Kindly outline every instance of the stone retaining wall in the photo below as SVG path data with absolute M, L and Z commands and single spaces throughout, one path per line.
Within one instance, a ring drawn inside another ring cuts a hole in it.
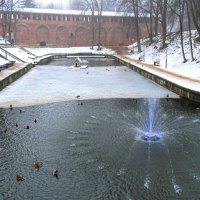
M 13 73 L 6 77 L 2 80 L 0 82 L 0 91 L 5 88 L 5 87 L 9 85 L 19 78 L 31 69 L 34 65 L 30 64 L 27 64 L 27 66 Z
M 129 63 L 114 56 L 111 56 L 117 60 L 115 61 L 117 61 L 135 71 L 145 77 L 164 87 L 169 90 L 179 95 L 180 97 L 188 99 L 195 102 L 200 103 L 200 92 L 194 91 L 190 89 L 186 88 L 183 87 L 177 84 L 171 82 L 166 79 L 160 77 L 135 66 L 134 65 Z

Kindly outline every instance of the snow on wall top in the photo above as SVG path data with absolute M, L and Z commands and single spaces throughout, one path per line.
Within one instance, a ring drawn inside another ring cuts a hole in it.
M 92 13 L 91 11 L 77 10 L 65 10 L 49 9 L 30 8 L 24 8 L 22 9 L 18 9 L 17 11 L 21 12 L 32 13 L 49 14 L 54 14 L 71 15 L 92 15 Z M 115 12 L 103 11 L 102 14 L 102 16 L 113 16 L 120 17 L 125 16 L 134 17 L 134 13 Z M 140 17 L 149 17 L 149 14 L 140 14 Z M 94 13 L 97 17 L 98 13 L 99 12 L 95 11 Z

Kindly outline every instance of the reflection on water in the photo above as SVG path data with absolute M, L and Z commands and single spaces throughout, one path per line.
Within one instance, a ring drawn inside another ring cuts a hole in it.
M 152 143 L 141 140 L 141 136 L 148 127 L 148 99 L 133 100 L 129 99 L 117 100 L 112 100 L 103 100 L 83 101 L 83 106 L 76 101 L 43 105 L 23 108 L 5 109 L 0 109 L 0 199 L 107 199 L 153 199 L 200 199 L 199 189 L 200 185 L 200 136 L 199 117 L 200 111 L 194 108 L 189 108 L 174 100 L 157 100 L 156 111 L 151 128 L 154 132 L 160 132 L 161 138 L 159 142 Z M 32 167 L 32 163 L 36 161 L 42 162 L 42 167 L 38 170 Z M 16 174 L 24 175 L 25 181 L 21 182 L 16 182 Z M 58 169 L 60 173 L 58 178 L 52 176 L 53 169 Z M 31 129 L 24 129 L 29 125 Z
M 81 60 L 86 60 L 87 62 L 88 67 L 92 67 L 96 66 L 100 67 L 101 66 L 121 66 L 121 64 L 114 59 L 110 58 L 98 57 L 100 58 L 96 57 L 97 58 L 93 57 L 94 58 L 90 57 L 92 58 L 81 58 Z M 61 58 L 55 59 L 49 63 L 49 65 L 60 66 L 71 66 L 73 65 L 76 58 L 77 57 L 70 57 L 66 58 Z

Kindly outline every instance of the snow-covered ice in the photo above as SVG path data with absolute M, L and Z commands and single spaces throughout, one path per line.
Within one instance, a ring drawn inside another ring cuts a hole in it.
M 161 98 L 165 98 L 167 94 L 172 98 L 177 98 L 179 97 L 175 94 L 145 78 L 139 75 L 132 70 L 126 67 L 111 67 L 107 70 L 108 67 L 92 67 L 82 70 L 76 70 L 70 69 L 66 66 L 41 65 L 34 68 L 25 75 L 9 86 L 4 89 L 0 94 L 0 103 L 1 107 L 7 107 L 11 104 L 14 106 L 25 106 L 37 104 L 56 102 L 70 100 L 77 100 L 76 96 L 80 94 L 80 100 L 89 99 L 119 98 L 146 98 L 150 97 Z

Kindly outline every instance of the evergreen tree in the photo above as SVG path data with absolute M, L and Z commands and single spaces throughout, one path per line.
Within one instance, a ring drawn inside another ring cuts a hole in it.
M 21 0 L 20 2 L 20 6 L 23 8 L 35 8 L 36 6 L 35 0 Z

